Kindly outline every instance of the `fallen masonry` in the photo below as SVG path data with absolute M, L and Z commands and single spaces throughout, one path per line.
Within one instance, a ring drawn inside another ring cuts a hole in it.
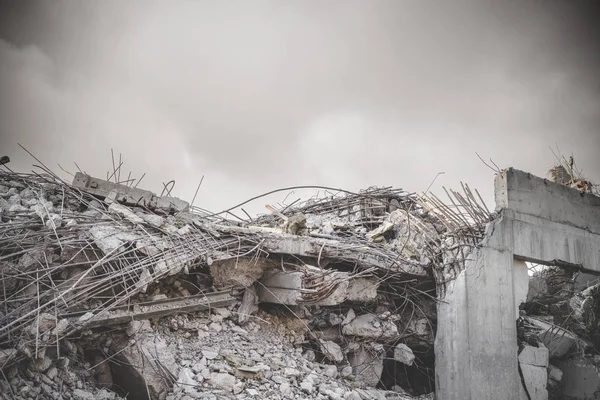
M 271 213 L 247 220 L 224 218 L 232 212 L 208 213 L 168 194 L 159 196 L 125 182 L 102 180 L 78 172 L 69 184 L 47 170 L 31 174 L 0 172 L 0 365 L 0 392 L 5 398 L 26 399 L 273 399 L 503 399 L 590 398 L 600 389 L 599 318 L 600 293 L 599 274 L 600 197 L 578 191 L 579 185 L 546 181 L 512 169 L 500 172 L 496 179 L 497 210 L 490 213 L 477 192 L 464 185 L 461 192 L 448 191 L 451 207 L 432 194 L 419 196 L 391 188 L 370 188 L 359 193 L 339 192 L 278 208 L 267 206 Z M 551 264 L 528 277 L 526 261 Z

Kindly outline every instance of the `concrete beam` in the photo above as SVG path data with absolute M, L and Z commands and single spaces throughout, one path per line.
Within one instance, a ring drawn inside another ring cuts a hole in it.
M 525 172 L 510 168 L 497 175 L 495 181 L 495 188 L 496 210 L 507 209 L 563 224 L 578 227 L 600 235 L 600 197 L 574 189 L 564 185 L 546 180 Z
M 600 273 L 600 234 L 592 233 L 588 230 L 570 225 L 508 210 L 503 210 L 505 217 L 512 220 L 512 227 L 515 240 L 513 246 L 513 252 L 516 257 L 527 261 L 545 263 L 551 263 L 558 261 L 577 266 L 583 271 Z

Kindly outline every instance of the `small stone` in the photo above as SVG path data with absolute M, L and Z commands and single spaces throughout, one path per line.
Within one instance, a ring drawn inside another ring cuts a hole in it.
M 340 375 L 344 378 L 348 377 L 348 376 L 352 375 L 352 367 L 350 366 L 346 366 L 340 371 Z
M 245 388 L 245 384 L 242 382 L 237 382 L 234 387 L 233 389 L 233 393 L 237 395 L 237 394 L 241 393 L 244 389 Z
M 76 388 L 73 392 L 72 391 L 73 399 L 78 400 L 95 400 L 95 396 L 91 393 L 80 389 L 79 387 L 77 390 Z
M 51 366 L 52 364 L 52 360 L 48 357 L 47 356 L 40 360 L 39 360 L 35 363 L 35 367 L 37 371 L 44 372 L 48 370 Z
M 196 392 L 195 387 L 197 383 L 194 378 L 194 375 L 191 369 L 186 368 L 182 368 L 179 374 L 177 382 L 178 389 L 183 391 L 189 394 Z
M 231 316 L 231 311 L 225 308 L 220 307 L 218 308 L 213 308 L 212 311 L 224 319 L 230 318 Z
M 209 329 L 213 331 L 218 332 L 222 331 L 222 325 L 216 322 L 212 322 L 209 326 Z
M 309 349 L 310 350 L 306 350 L 302 355 L 306 360 L 311 362 L 315 361 L 316 356 L 314 351 Z
M 258 390 L 249 388 L 247 389 L 246 390 L 246 391 L 249 395 L 254 396 L 258 396 L 259 394 Z
M 339 362 L 343 361 L 344 357 L 340 346 L 333 341 L 329 341 L 319 340 L 319 345 L 323 354 L 325 355 L 325 357 L 334 362 Z
M 549 378 L 555 381 L 560 382 L 561 382 L 563 374 L 562 370 L 558 368 L 551 364 L 550 364 L 548 368 L 549 368 L 548 372 Z
M 236 378 L 228 373 L 211 373 L 208 382 L 212 385 L 226 390 L 233 391 L 234 387 L 236 384 Z
M 314 389 L 312 384 L 310 382 L 304 381 L 300 383 L 300 388 L 305 392 L 310 394 L 312 393 Z
M 298 369 L 286 367 L 283 370 L 284 375 L 289 376 L 297 376 L 301 375 L 301 373 Z
M 349 324 L 356 316 L 356 315 L 353 309 L 350 309 L 341 324 L 343 326 Z
M 287 383 L 288 381 L 288 380 L 280 375 L 273 375 L 271 378 L 272 381 L 278 384 Z
M 279 386 L 280 393 L 284 395 L 284 396 L 288 396 L 293 393 L 292 392 L 291 386 L 286 381 Z
M 11 205 L 8 211 L 12 213 L 16 213 L 28 211 L 29 210 L 25 207 L 19 204 L 14 204 L 12 205 Z
M 46 227 L 50 229 L 55 229 L 61 227 L 62 223 L 62 217 L 58 214 L 50 214 L 49 218 L 46 222 Z
M 337 369 L 335 365 L 325 365 L 323 369 L 323 374 L 328 377 L 333 378 L 335 378 L 336 377 L 338 373 Z
M 206 358 L 203 357 L 201 360 L 192 366 L 192 370 L 196 373 L 200 373 L 203 369 L 205 369 L 207 365 L 207 361 Z
M 205 350 L 202 350 L 202 356 L 208 360 L 212 360 L 216 359 L 219 355 L 217 352 Z

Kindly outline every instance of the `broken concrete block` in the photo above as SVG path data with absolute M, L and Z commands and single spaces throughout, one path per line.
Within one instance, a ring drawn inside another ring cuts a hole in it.
M 584 334 L 595 329 L 597 322 L 596 310 L 599 302 L 598 300 L 600 293 L 600 284 L 596 284 L 574 295 L 569 301 L 570 316 L 575 322 L 573 325 L 573 330 L 579 334 Z
M 234 387 L 236 383 L 236 379 L 234 376 L 227 373 L 216 373 L 212 372 L 208 380 L 208 383 L 216 387 L 230 391 L 233 391 Z
M 351 279 L 347 290 L 347 294 L 346 301 L 359 302 L 365 303 L 374 301 L 377 297 L 377 291 L 379 287 L 380 280 L 374 277 L 362 277 Z
M 243 324 L 249 320 L 250 316 L 258 310 L 258 296 L 256 290 L 254 286 L 251 286 L 245 289 L 241 304 L 238 310 L 238 323 Z
M 156 197 L 152 200 L 156 203 L 156 208 L 162 209 L 168 213 L 187 212 L 189 209 L 189 203 L 186 202 L 178 198 L 174 197 Z
M 179 376 L 179 372 L 180 368 L 175 358 L 176 352 L 172 344 L 168 344 L 163 338 L 158 335 L 144 333 L 136 337 L 136 346 L 129 346 L 128 343 L 123 343 L 124 348 L 115 349 L 115 353 L 119 352 L 119 358 L 123 358 L 125 363 L 132 369 L 136 377 L 144 382 L 149 392 L 151 398 L 164 399 L 167 392 L 172 389 L 172 384 L 166 381 L 162 372 L 165 369 L 175 376 Z
M 394 349 L 394 360 L 395 360 L 409 366 L 413 365 L 415 356 L 410 348 L 406 345 L 400 342 Z
M 78 400 L 95 400 L 96 397 L 91 393 L 90 392 L 79 389 L 75 389 L 72 394 L 73 399 Z
M 561 369 L 551 364 L 550 364 L 548 368 L 548 377 L 552 380 L 556 381 L 557 382 L 561 382 L 563 375 L 563 373 Z
M 341 323 L 342 326 L 346 325 L 353 321 L 356 316 L 356 315 L 353 309 L 349 309 L 344 319 Z
M 385 234 L 389 232 L 394 228 L 394 224 L 388 221 L 384 221 L 382 225 L 366 234 L 367 239 L 376 243 L 385 241 Z
M 264 275 L 265 271 L 276 268 L 280 265 L 271 260 L 263 259 L 235 258 L 231 259 L 213 261 L 210 265 L 210 269 L 214 282 L 215 287 L 222 288 L 220 287 L 235 286 L 250 287 L 256 281 Z
M 536 366 L 547 367 L 549 362 L 549 350 L 545 347 L 541 347 L 525 346 L 518 356 L 518 359 L 521 364 Z
M 319 340 L 319 346 L 322 352 L 325 356 L 329 360 L 337 363 L 343 361 L 344 357 L 341 349 L 339 345 L 332 341 Z
M 366 348 L 365 346 L 361 345 L 358 349 L 348 354 L 348 360 L 352 368 L 356 380 L 361 382 L 368 386 L 375 387 L 379 382 L 383 369 L 384 354 Z
M 135 224 L 140 224 L 144 222 L 144 219 L 143 219 L 137 215 L 127 207 L 115 202 L 109 206 L 108 211 L 113 214 L 118 215 L 126 219 Z
M 104 225 L 97 225 L 90 228 L 89 232 L 93 239 L 96 246 L 106 254 L 107 254 L 113 251 L 124 251 L 124 245 L 129 242 L 134 242 L 142 238 L 141 236 L 127 231 L 123 229 L 119 229 L 114 226 Z
M 62 217 L 58 214 L 51 213 L 48 219 L 45 224 L 47 228 L 52 229 L 56 229 L 61 227 L 62 223 Z
M 374 339 L 387 340 L 394 340 L 399 338 L 398 330 L 394 322 L 381 320 L 373 314 L 365 314 L 355 318 L 349 323 L 342 327 L 342 332 L 344 335 L 355 336 Z
M 260 302 L 267 302 L 290 305 L 296 305 L 300 304 L 302 297 L 303 278 L 304 274 L 301 272 L 275 272 L 266 275 L 260 282 L 257 292 Z
M 576 351 L 578 347 L 578 342 L 577 337 L 566 331 L 558 327 L 536 319 L 531 318 L 527 320 L 539 327 L 540 331 L 539 338 L 549 351 L 549 358 L 561 358 Z
M 166 220 L 162 217 L 158 215 L 147 213 L 139 213 L 137 215 L 150 225 L 156 228 L 161 228 L 166 222 Z
M 531 400 L 548 400 L 547 383 L 547 371 L 545 367 L 534 366 L 532 365 L 521 364 L 521 370 L 523 374 L 523 379 L 528 393 Z
M 182 391 L 188 394 L 197 394 L 195 387 L 197 383 L 194 377 L 195 375 L 191 369 L 187 368 L 182 368 L 179 373 L 178 379 L 176 383 L 177 389 Z

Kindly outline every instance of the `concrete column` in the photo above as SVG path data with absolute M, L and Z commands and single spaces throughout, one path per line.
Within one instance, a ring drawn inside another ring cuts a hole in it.
M 512 221 L 500 219 L 491 224 L 490 231 L 486 245 L 472 253 L 464 271 L 449 285 L 446 296 L 438 306 L 438 323 L 435 347 L 436 355 L 436 398 L 442 400 L 464 400 L 468 399 L 513 400 L 522 399 L 522 386 L 518 372 L 516 322 L 518 306 L 516 298 L 522 296 L 522 288 L 515 288 L 515 270 L 513 266 L 513 254 L 511 250 L 512 236 Z M 524 272 L 519 268 L 520 275 Z

